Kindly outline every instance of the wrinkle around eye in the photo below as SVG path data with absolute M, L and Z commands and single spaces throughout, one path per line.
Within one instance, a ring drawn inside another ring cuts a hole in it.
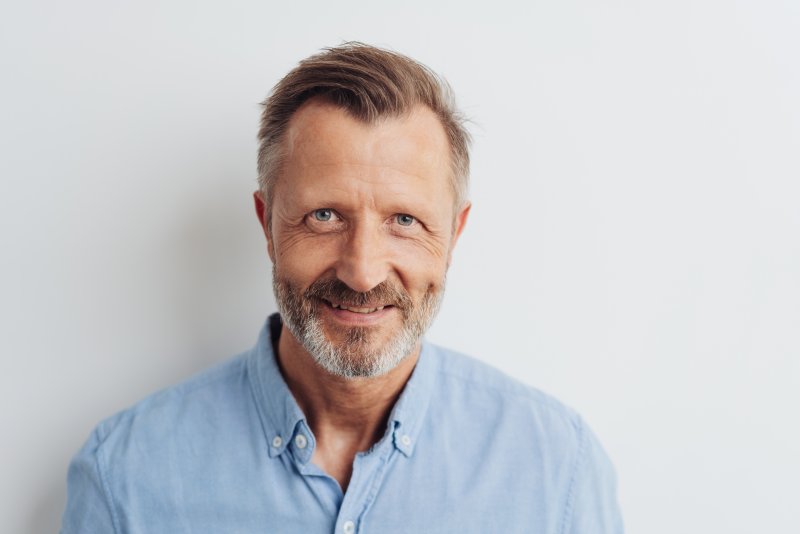
M 399 213 L 392 216 L 387 222 L 388 225 L 396 235 L 403 237 L 408 237 L 412 238 L 417 236 L 424 239 L 429 239 L 438 242 L 446 240 L 446 233 L 440 228 L 436 226 L 431 226 L 416 216 L 406 213 Z M 402 215 L 406 215 L 413 218 L 411 225 L 400 225 L 397 219 Z
M 391 222 L 390 226 L 392 234 L 396 236 L 401 241 L 416 249 L 420 249 L 427 255 L 439 258 L 443 257 L 447 254 L 450 242 L 448 238 L 443 233 L 430 229 L 416 217 L 414 223 L 410 226 L 404 226 L 400 225 L 395 222 Z
M 414 248 L 421 249 L 424 251 L 424 255 L 437 258 L 442 258 L 447 255 L 449 244 L 446 242 L 435 238 L 429 234 L 421 234 L 413 236 L 408 236 L 406 241 Z
M 280 232 L 276 237 L 276 251 L 279 256 L 284 254 L 297 246 L 301 246 L 308 241 L 316 241 L 322 236 L 328 235 L 324 231 L 323 233 L 311 231 L 302 225 L 291 228 L 287 228 Z M 315 247 L 319 245 L 315 244 Z
M 308 240 L 312 240 L 328 233 L 311 230 L 308 225 L 308 214 L 297 217 L 295 216 L 289 217 L 284 214 L 276 214 L 278 220 L 273 227 L 273 234 L 276 246 L 276 251 L 279 256 Z

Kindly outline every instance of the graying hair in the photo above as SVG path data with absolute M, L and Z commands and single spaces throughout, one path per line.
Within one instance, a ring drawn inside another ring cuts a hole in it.
M 456 108 L 453 91 L 447 82 L 424 65 L 402 54 L 357 42 L 349 42 L 327 49 L 302 61 L 282 79 L 278 82 L 264 102 L 258 135 L 258 174 L 259 188 L 266 197 L 267 215 L 271 214 L 274 186 L 284 160 L 284 146 L 283 139 L 292 115 L 307 101 L 313 97 L 321 97 L 342 108 L 357 119 L 372 125 L 383 117 L 398 117 L 409 112 L 417 105 L 425 105 L 437 115 L 447 135 L 451 151 L 451 182 L 455 200 L 454 213 L 467 201 L 469 174 L 469 154 L 470 136 L 465 127 L 465 119 Z

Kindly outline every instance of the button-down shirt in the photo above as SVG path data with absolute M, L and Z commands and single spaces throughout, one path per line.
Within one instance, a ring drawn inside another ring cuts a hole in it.
M 622 533 L 622 525 L 615 497 L 615 479 L 612 466 L 591 431 L 577 414 L 552 398 L 466 356 L 423 342 L 418 363 L 390 414 L 385 434 L 372 448 L 356 455 L 347 491 L 311 461 L 316 442 L 306 418 L 288 388 L 277 365 L 272 340 L 280 333 L 280 319 L 273 315 L 253 349 L 182 384 L 156 394 L 101 423 L 71 463 L 68 475 L 68 498 L 61 534 L 340 533 L 460 533 L 513 532 L 566 534 Z

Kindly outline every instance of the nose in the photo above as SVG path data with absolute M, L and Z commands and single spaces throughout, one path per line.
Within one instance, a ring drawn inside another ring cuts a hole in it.
M 380 228 L 365 224 L 358 224 L 351 231 L 343 245 L 339 260 L 336 267 L 336 276 L 354 291 L 367 292 L 388 278 L 389 264 L 387 256 L 385 237 L 382 233 Z

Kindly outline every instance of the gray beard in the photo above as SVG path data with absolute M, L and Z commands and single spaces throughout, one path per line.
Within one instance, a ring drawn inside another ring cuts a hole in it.
M 398 310 L 402 313 L 402 327 L 383 343 L 378 343 L 369 327 L 352 327 L 341 332 L 344 336 L 344 341 L 338 344 L 331 342 L 326 335 L 319 317 L 319 306 L 323 306 L 313 294 L 314 283 L 304 295 L 289 282 L 279 277 L 275 268 L 273 268 L 273 287 L 282 321 L 290 332 L 320 366 L 332 375 L 350 379 L 381 376 L 393 369 L 415 351 L 423 334 L 427 331 L 440 307 L 444 291 L 444 279 L 439 292 L 428 291 L 419 303 L 413 303 L 404 290 L 392 289 L 404 293 L 404 306 Z M 352 292 L 354 300 L 367 299 L 363 293 Z

